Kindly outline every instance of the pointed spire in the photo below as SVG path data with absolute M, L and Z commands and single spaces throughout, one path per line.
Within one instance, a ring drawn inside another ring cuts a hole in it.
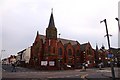
M 98 46 L 96 42 L 96 51 L 98 51 Z
M 105 49 L 105 45 L 104 47 L 103 43 L 101 49 Z
M 55 27 L 53 14 L 53 7 L 51 10 L 51 14 L 48 27 Z
M 39 31 L 37 31 L 37 35 L 39 35 Z

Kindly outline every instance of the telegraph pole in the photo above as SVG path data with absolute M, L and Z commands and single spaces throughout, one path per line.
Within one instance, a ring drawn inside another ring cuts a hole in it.
M 109 52 L 110 54 L 110 43 L 108 31 L 107 24 L 107 22 L 105 18 L 102 22 L 101 20 L 100 23 L 104 22 L 106 27 L 106 34 L 108 42 Z M 115 74 L 113 64 L 112 59 L 111 61 L 111 69 L 112 75 L 112 79 L 115 80 Z

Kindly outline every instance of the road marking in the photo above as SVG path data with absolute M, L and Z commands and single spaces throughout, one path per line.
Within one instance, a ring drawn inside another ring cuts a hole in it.
M 70 76 L 65 76 L 68 77 L 72 77 Z
M 89 75 L 87 74 L 83 75 L 82 74 L 81 78 L 84 78 Z
M 74 76 L 78 76 L 80 75 L 76 75 Z
M 111 70 L 99 70 L 96 72 L 111 72 Z

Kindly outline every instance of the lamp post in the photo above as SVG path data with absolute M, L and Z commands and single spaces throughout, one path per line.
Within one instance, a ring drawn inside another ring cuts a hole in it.
M 58 36 L 59 34 L 59 42 L 60 40 L 60 36 L 61 34 L 59 32 Z
M 118 47 L 120 47 L 120 40 L 119 42 L 120 36 L 120 26 L 119 19 L 118 18 L 114 18 L 118 21 Z
M 107 24 L 107 22 L 105 18 L 102 22 L 101 20 L 100 23 L 104 22 L 106 27 L 106 34 L 108 42 L 109 51 L 110 53 L 110 43 L 108 31 Z M 112 75 L 112 79 L 115 80 L 115 74 L 113 64 L 111 60 L 111 69 Z
M 118 28 L 120 32 L 120 28 L 119 19 L 118 18 L 114 18 L 118 21 Z
M 120 47 L 120 43 L 119 38 L 120 40 L 120 27 L 119 18 L 115 18 L 118 22 L 118 49 Z M 117 54 L 117 62 L 119 65 L 119 59 Z M 116 52 L 119 53 L 119 52 L 120 51 Z
M 61 57 L 59 52 L 58 55 L 58 62 L 59 66 L 58 64 L 59 70 L 61 70 Z M 59 32 L 58 36 L 59 34 L 59 42 L 60 40 L 60 36 L 61 34 Z

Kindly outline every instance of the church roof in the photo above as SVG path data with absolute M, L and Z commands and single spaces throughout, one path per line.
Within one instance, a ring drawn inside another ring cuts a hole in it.
M 57 40 L 62 42 L 63 46 L 64 45 L 68 43 L 71 43 L 71 45 L 76 45 L 77 43 L 77 41 L 71 40 L 60 38 L 57 39 Z M 43 44 L 45 41 L 45 36 L 43 35 L 38 35 L 41 37 L 39 38 L 43 40 Z
M 85 47 L 89 44 L 87 43 L 83 44 L 81 44 L 80 50 L 83 51 L 85 51 Z
M 77 41 L 71 40 L 60 38 L 57 39 L 63 43 L 63 45 L 66 44 L 71 43 L 71 45 L 76 45 L 77 43 Z
M 39 38 L 43 40 L 43 43 L 45 43 L 45 36 L 43 35 L 38 35 L 41 37 Z

